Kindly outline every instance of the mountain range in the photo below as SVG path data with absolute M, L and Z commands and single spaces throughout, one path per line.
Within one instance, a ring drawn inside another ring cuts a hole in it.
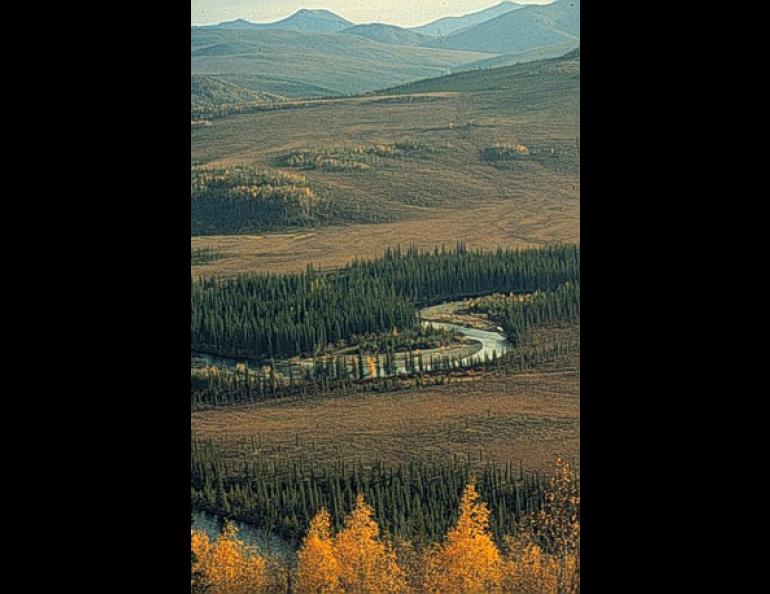
M 192 74 L 234 84 L 255 92 L 292 98 L 359 94 L 424 78 L 431 78 L 460 71 L 491 68 L 562 55 L 580 45 L 580 0 L 558 0 L 548 5 L 528 5 L 505 1 L 481 11 L 458 17 L 445 17 L 419 27 L 407 28 L 381 23 L 355 24 L 327 10 L 301 10 L 286 18 L 272 23 L 255 23 L 240 19 L 214 25 L 193 27 L 191 35 L 191 66 Z
M 354 25 L 355 24 L 327 10 L 321 9 L 314 10 L 306 9 L 301 9 L 289 17 L 272 23 L 255 23 L 242 19 L 220 23 L 215 25 L 200 27 L 205 28 L 225 30 L 283 30 L 322 33 L 333 33 Z
M 433 39 L 424 45 L 430 47 L 438 47 L 448 49 L 461 49 L 503 54 L 510 54 L 572 42 L 579 43 L 580 29 L 580 0 L 558 0 L 553 3 L 545 5 L 534 5 L 510 12 L 457 32 L 445 38 Z
M 354 26 L 338 31 L 343 34 L 356 35 L 383 43 L 401 45 L 420 46 L 425 44 L 431 40 L 431 37 L 415 31 L 392 25 L 377 23 L 373 23 Z
M 496 5 L 480 11 L 457 17 L 444 17 L 421 26 L 411 28 L 411 30 L 430 36 L 446 36 L 472 26 L 489 20 L 517 9 L 524 8 L 527 4 L 518 4 L 513 2 L 505 1 Z
M 203 29 L 193 32 L 191 42 L 191 73 L 228 82 L 256 91 L 293 98 L 350 95 L 423 78 L 439 76 L 451 72 L 454 67 L 491 57 L 488 53 L 406 46 L 381 43 L 356 35 L 314 33 L 280 30 L 259 31 Z

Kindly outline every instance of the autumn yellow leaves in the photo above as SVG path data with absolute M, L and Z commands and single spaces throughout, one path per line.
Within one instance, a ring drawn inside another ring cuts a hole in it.
M 569 594 L 579 592 L 579 498 L 574 474 L 566 464 L 559 463 L 558 474 L 551 482 L 545 506 L 540 511 L 522 519 L 516 538 L 507 538 L 499 548 L 490 533 L 490 510 L 480 498 L 473 481 L 464 488 L 458 520 L 442 542 L 419 547 L 410 542 L 392 541 L 381 534 L 372 509 L 360 494 L 340 533 L 332 535 L 330 514 L 323 508 L 313 519 L 298 554 L 295 568 L 284 568 L 259 556 L 255 550 L 237 540 L 234 528 L 228 527 L 214 544 L 203 533 L 193 531 L 192 549 L 197 560 L 192 570 L 211 594 L 235 594 L 281 592 L 304 594 Z
M 457 524 L 448 534 L 445 542 L 441 545 L 433 547 L 426 556 L 426 567 L 424 581 L 424 591 L 432 593 L 454 592 L 473 593 L 491 592 L 499 584 L 501 577 L 501 558 L 500 553 L 488 532 L 489 518 L 489 511 L 485 503 L 479 501 L 479 496 L 474 485 L 470 484 L 466 488 L 461 501 L 460 512 Z
M 266 591 L 268 584 L 268 572 L 267 561 L 257 553 L 255 549 L 237 539 L 237 529 L 229 523 L 215 543 L 211 543 L 203 531 L 192 531 L 192 550 L 196 560 L 192 572 L 198 575 L 196 586 L 202 591 L 209 591 L 213 593 L 246 594 Z
M 320 592 L 331 594 L 353 593 L 384 594 L 409 591 L 405 575 L 397 562 L 396 554 L 391 544 L 381 538 L 379 527 L 373 519 L 373 509 L 365 503 L 363 496 L 358 495 L 354 509 L 346 521 L 343 529 L 335 538 L 331 538 L 328 512 L 323 510 L 316 516 L 298 554 L 297 580 L 295 592 L 299 594 Z

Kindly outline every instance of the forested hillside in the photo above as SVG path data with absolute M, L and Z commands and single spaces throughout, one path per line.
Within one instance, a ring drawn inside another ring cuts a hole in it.
M 192 347 L 199 351 L 263 358 L 313 353 L 329 344 L 350 339 L 354 335 L 412 329 L 417 323 L 417 306 L 474 295 L 498 292 L 530 293 L 536 291 L 552 291 L 567 282 L 576 283 L 579 279 L 579 250 L 576 246 L 552 247 L 522 251 L 502 250 L 491 252 L 468 251 L 460 245 L 456 250 L 421 253 L 413 249 L 391 251 L 378 260 L 354 262 L 337 272 L 322 274 L 310 269 L 303 274 L 241 276 L 231 280 L 205 280 L 192 282 Z M 512 330 L 523 315 L 506 309 L 505 317 Z M 567 302 L 572 298 L 570 292 L 554 293 L 554 302 Z M 549 300 L 544 307 L 553 307 Z

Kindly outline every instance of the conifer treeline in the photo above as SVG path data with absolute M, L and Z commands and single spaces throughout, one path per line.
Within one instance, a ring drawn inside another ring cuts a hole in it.
M 455 458 L 440 462 L 414 462 L 392 468 L 378 462 L 365 466 L 343 462 L 327 465 L 300 463 L 295 460 L 278 462 L 251 457 L 238 463 L 224 456 L 220 447 L 208 440 L 200 440 L 193 436 L 191 463 L 191 496 L 193 507 L 250 523 L 286 538 L 295 543 L 303 536 L 312 517 L 323 507 L 330 511 L 333 528 L 340 529 L 345 515 L 353 509 L 357 494 L 363 494 L 373 507 L 382 526 L 390 535 L 422 543 L 434 542 L 441 538 L 456 518 L 463 488 L 474 472 L 482 497 L 496 510 L 490 529 L 499 543 L 506 536 L 515 535 L 518 522 L 526 512 L 539 513 L 547 504 L 544 495 L 548 480 L 534 473 L 523 473 L 514 464 L 500 465 L 486 464 L 481 471 L 475 470 L 469 459 Z
M 579 282 L 566 282 L 552 291 L 537 291 L 526 299 L 515 296 L 501 299 L 491 298 L 480 299 L 472 309 L 485 313 L 503 328 L 508 338 L 514 345 L 518 345 L 528 334 L 533 328 L 557 322 L 565 321 L 574 322 L 580 319 L 580 286 Z
M 225 373 L 214 367 L 198 372 L 191 377 L 191 408 L 197 410 L 218 406 L 252 403 L 294 396 L 311 397 L 332 393 L 384 393 L 406 389 L 417 389 L 460 381 L 465 374 L 480 371 L 501 375 L 546 367 L 555 368 L 563 364 L 565 356 L 579 350 L 579 337 L 556 338 L 545 344 L 521 346 L 500 356 L 475 356 L 464 362 L 455 356 L 429 357 L 411 354 L 407 372 L 410 376 L 388 377 L 384 375 L 361 381 L 362 373 L 359 368 L 366 359 L 360 355 L 353 358 L 355 364 L 351 367 L 346 366 L 343 357 L 328 357 L 324 363 L 320 359 L 303 375 L 289 375 L 288 380 L 278 381 L 273 364 L 254 369 Z M 374 368 L 384 373 L 388 367 L 389 356 L 387 351 L 382 358 L 368 359 L 375 362 Z
M 277 275 L 246 275 L 227 280 L 200 280 L 191 282 L 192 317 L 191 321 L 192 349 L 224 355 L 260 358 L 281 357 L 317 352 L 331 344 L 348 341 L 353 335 L 389 331 L 393 328 L 411 329 L 418 323 L 417 307 L 443 301 L 496 292 L 528 293 L 535 291 L 553 291 L 563 283 L 579 281 L 579 248 L 575 246 L 553 246 L 524 250 L 499 249 L 493 252 L 470 251 L 460 243 L 456 249 L 421 252 L 411 247 L 406 251 L 388 249 L 384 257 L 374 260 L 357 261 L 334 273 L 322 274 L 309 267 L 305 273 Z
M 191 592 L 219 594 L 577 594 L 580 590 L 580 531 L 578 474 L 562 461 L 557 459 L 557 472 L 546 487 L 544 509 L 537 513 L 524 513 L 517 537 L 505 537 L 502 546 L 494 541 L 489 525 L 495 511 L 479 494 L 474 480 L 463 489 L 456 521 L 440 542 L 425 544 L 394 536 L 381 526 L 381 521 L 362 493 L 357 494 L 353 510 L 345 516 L 343 529 L 332 530 L 332 516 L 325 507 L 314 515 L 295 558 L 272 554 L 240 540 L 235 526 L 228 521 L 214 542 L 204 531 L 191 530 Z

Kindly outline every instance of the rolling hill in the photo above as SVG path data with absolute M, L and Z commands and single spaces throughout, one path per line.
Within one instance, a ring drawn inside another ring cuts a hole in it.
M 303 9 L 286 18 L 272 23 L 255 23 L 241 19 L 225 22 L 210 26 L 198 27 L 207 29 L 224 30 L 284 30 L 319 33 L 333 33 L 341 30 L 350 27 L 353 23 L 327 10 L 315 10 Z
M 215 105 L 250 102 L 262 102 L 266 103 L 282 99 L 281 97 L 244 88 L 234 84 L 211 77 L 199 76 L 191 76 L 191 97 L 193 101 Z
M 354 94 L 448 73 L 457 66 L 491 57 L 487 53 L 404 46 L 380 43 L 357 35 L 327 34 L 277 30 L 226 30 L 207 28 L 193 28 L 191 34 L 191 74 L 212 77 L 256 91 L 294 98 Z
M 357 35 L 363 37 L 382 43 L 410 46 L 419 46 L 427 42 L 430 38 L 426 35 L 407 29 L 397 26 L 378 23 L 357 25 L 338 32 L 342 34 Z
M 580 49 L 577 48 L 558 58 L 546 59 L 498 68 L 461 72 L 432 79 L 414 82 L 380 91 L 384 94 L 406 94 L 423 93 L 513 91 L 523 99 L 527 96 L 537 97 L 536 103 L 541 107 L 554 102 L 574 99 L 579 101 L 580 63 Z
M 480 11 L 457 17 L 445 17 L 421 26 L 411 28 L 411 30 L 425 35 L 434 36 L 446 36 L 461 30 L 484 22 L 512 11 L 525 7 L 527 5 L 506 1 Z
M 434 39 L 425 44 L 426 47 L 480 51 L 497 54 L 511 54 L 573 42 L 579 42 L 580 32 L 580 0 L 558 0 L 551 4 L 530 6 L 509 12 L 480 24 L 462 30 L 442 39 Z
M 459 66 L 453 69 L 453 72 L 461 72 L 475 70 L 495 68 L 499 68 L 516 64 L 552 58 L 558 58 L 579 47 L 579 41 L 572 41 L 563 44 L 534 49 L 514 54 L 509 54 L 498 56 Z
M 576 242 L 579 232 L 580 51 L 562 57 L 489 70 L 470 71 L 417 82 L 365 96 L 316 101 L 287 101 L 288 107 L 213 119 L 210 125 L 191 128 L 192 161 L 206 168 L 244 167 L 302 177 L 318 198 L 317 225 L 303 229 L 286 229 L 279 234 L 235 235 L 223 228 L 206 231 L 208 237 L 195 240 L 194 245 L 225 253 L 228 257 L 195 269 L 196 274 L 231 274 L 235 271 L 301 270 L 309 259 L 321 267 L 337 267 L 357 257 L 371 257 L 396 243 L 430 249 L 440 244 L 453 245 L 459 236 L 471 246 L 492 249 L 500 245 L 539 245 L 554 241 Z M 531 152 L 520 160 L 492 162 L 485 156 L 492 147 L 525 145 Z
M 191 112 L 194 116 L 221 108 L 237 105 L 263 105 L 284 99 L 279 96 L 247 89 L 234 84 L 211 77 L 201 76 L 191 76 Z

